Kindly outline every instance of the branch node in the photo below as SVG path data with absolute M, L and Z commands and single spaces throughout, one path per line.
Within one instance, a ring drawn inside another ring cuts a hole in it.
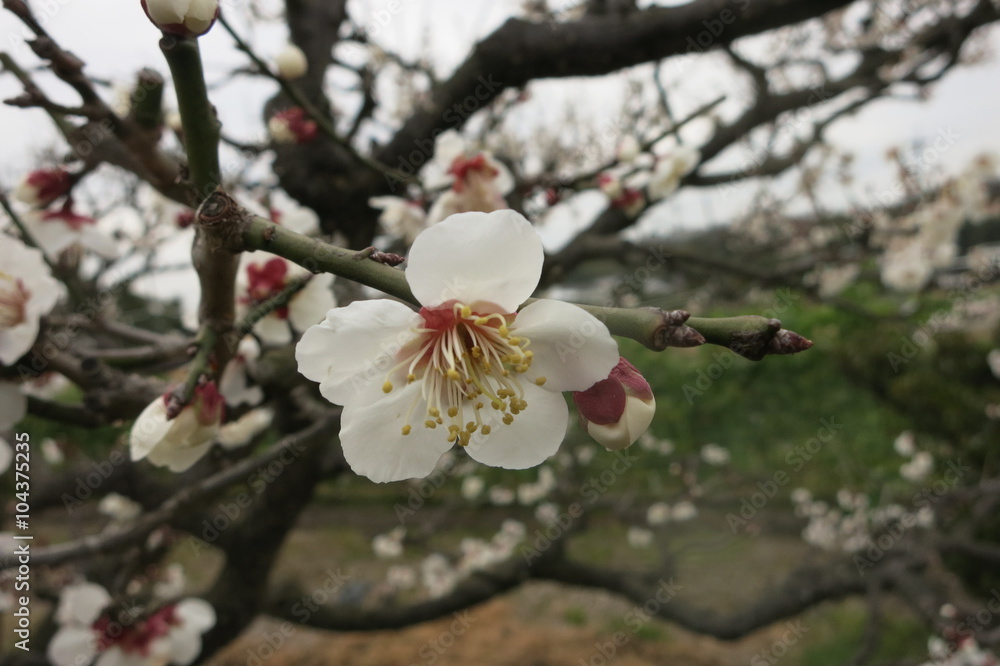
M 239 205 L 235 200 L 219 187 L 204 200 L 197 210 L 195 219 L 196 223 L 202 231 L 205 239 L 213 250 L 223 250 L 236 254 L 246 249 L 242 236 L 249 229 L 253 216 Z
M 702 334 L 684 323 L 692 316 L 686 311 L 682 310 L 666 311 L 655 308 L 645 308 L 657 312 L 661 318 L 661 322 L 653 332 L 653 349 L 662 350 L 668 347 L 686 348 L 699 346 L 705 343 L 705 339 Z

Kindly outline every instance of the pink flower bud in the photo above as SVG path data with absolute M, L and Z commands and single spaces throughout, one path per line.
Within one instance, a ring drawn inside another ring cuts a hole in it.
M 20 201 L 38 208 L 44 208 L 60 197 L 66 195 L 70 190 L 73 184 L 73 178 L 69 172 L 61 168 L 54 169 L 41 169 L 30 172 L 18 185 L 13 192 L 13 196 Z
M 219 14 L 218 0 L 141 0 L 142 8 L 152 23 L 165 33 L 185 37 L 197 37 L 209 31 Z
M 275 113 L 268 122 L 268 128 L 273 140 L 277 143 L 288 143 L 305 144 L 314 140 L 319 132 L 316 122 L 307 118 L 303 108 L 293 107 L 286 110 Z
M 618 450 L 626 448 L 636 441 L 648 428 L 655 412 L 655 399 L 648 383 L 638 370 L 624 358 L 620 358 L 619 362 L 606 379 L 597 382 L 587 390 L 573 393 L 573 399 L 579 411 L 581 425 L 593 439 L 610 450 Z

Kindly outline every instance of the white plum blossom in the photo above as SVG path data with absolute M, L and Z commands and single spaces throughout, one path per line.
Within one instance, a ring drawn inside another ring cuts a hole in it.
M 25 225 L 38 245 L 48 256 L 56 256 L 65 251 L 76 247 L 91 251 L 106 259 L 118 258 L 119 252 L 115 241 L 97 228 L 97 220 L 88 216 L 78 214 L 72 208 L 71 202 L 67 202 L 62 208 L 55 210 L 33 210 L 22 216 Z
M 160 573 L 157 580 L 152 587 L 153 596 L 157 599 L 164 600 L 171 600 L 180 597 L 184 590 L 187 582 L 183 566 L 178 563 L 172 563 L 165 567 Z
M 470 476 L 463 479 L 461 487 L 461 494 L 463 498 L 470 501 L 479 497 L 482 493 L 485 487 L 485 482 L 481 477 L 475 476 Z
M 688 146 L 680 145 L 669 154 L 659 158 L 652 172 L 647 188 L 649 199 L 653 201 L 658 201 L 673 193 L 679 186 L 681 179 L 693 171 L 701 161 L 701 155 L 698 150 Z
M 178 472 L 187 470 L 210 449 L 224 418 L 224 402 L 212 381 L 195 388 L 195 395 L 190 404 L 184 407 L 176 417 L 168 419 L 167 404 L 168 394 L 156 399 L 146 407 L 134 423 L 129 438 L 131 459 L 137 461 L 147 458 L 153 465 L 166 467 L 171 471 Z
M 617 159 L 621 162 L 630 162 L 636 158 L 641 153 L 641 146 L 635 135 L 628 134 L 624 136 L 617 149 Z
M 933 274 L 933 266 L 928 259 L 923 246 L 919 242 L 908 239 L 902 242 L 893 243 L 880 259 L 881 263 L 881 281 L 889 288 L 903 292 L 917 292 L 924 288 L 930 281 Z
M 504 197 L 514 188 L 514 180 L 508 169 L 488 152 L 474 150 L 456 130 L 447 130 L 439 135 L 435 142 L 434 156 L 425 169 L 425 185 L 431 189 L 450 185 L 450 189 L 445 192 L 434 202 L 428 214 L 428 224 L 434 224 L 455 214 L 474 211 L 490 212 L 508 207 Z
M 925 451 L 919 451 L 914 454 L 909 462 L 903 464 L 900 468 L 900 474 L 904 479 L 913 483 L 918 483 L 927 478 L 933 469 L 933 458 L 929 452 Z
M 419 234 L 428 226 L 428 217 L 422 207 L 416 202 L 399 197 L 389 196 L 371 197 L 368 202 L 369 206 L 382 211 L 379 217 L 379 222 L 388 234 L 403 241 L 407 246 L 411 245 Z
M 10 445 L 4 438 L 0 437 L 0 474 L 2 474 L 8 469 L 13 458 L 14 451 Z
M 710 443 L 705 445 L 701 448 L 700 455 L 702 460 L 712 466 L 722 466 L 730 463 L 730 454 L 728 450 L 716 444 Z
M 320 393 L 330 401 L 344 406 L 340 435 L 345 457 L 355 471 L 379 483 L 428 475 L 443 453 L 458 443 L 479 463 L 516 470 L 536 466 L 556 452 L 568 427 L 568 409 L 561 392 L 583 390 L 606 377 L 619 360 L 617 345 L 602 322 L 575 305 L 542 298 L 516 311 L 538 285 L 543 261 L 542 241 L 529 222 L 513 210 L 488 213 L 466 213 L 453 216 L 421 233 L 410 250 L 406 278 L 416 299 L 423 306 L 418 313 L 399 302 L 386 300 L 360 301 L 329 311 L 324 322 L 307 330 L 295 350 L 301 374 L 320 384 Z
M 55 466 L 62 464 L 65 460 L 65 456 L 58 442 L 52 438 L 44 438 L 41 443 L 42 458 L 50 465 Z
M 439 553 L 432 553 L 420 565 L 422 584 L 427 590 L 430 597 L 435 598 L 443 596 L 451 591 L 459 579 L 458 573 L 451 565 L 445 556 Z
M 897 436 L 893 444 L 894 450 L 901 456 L 908 457 L 912 457 L 916 451 L 915 446 L 915 439 L 912 431 L 904 431 Z
M 1000 349 L 992 349 L 987 356 L 987 363 L 994 377 L 1000 380 Z
M 81 583 L 64 587 L 55 616 L 59 628 L 48 645 L 47 656 L 55 666 L 79 666 L 96 661 L 96 666 L 162 666 L 169 664 L 184 666 L 193 662 L 201 651 L 201 635 L 214 626 L 216 618 L 212 606 L 200 599 L 189 598 L 163 606 L 152 612 L 143 614 L 108 614 L 107 609 L 112 597 L 101 586 L 91 583 Z
M 545 502 L 537 505 L 534 516 L 541 523 L 547 526 L 556 524 L 559 518 L 559 507 L 555 503 L 549 502 Z
M 682 522 L 690 520 L 696 517 L 698 513 L 696 506 L 692 502 L 685 500 L 678 502 L 672 507 L 670 516 L 673 521 L 678 522 Z
M 18 184 L 12 192 L 12 197 L 35 208 L 44 208 L 69 192 L 74 182 L 74 177 L 66 170 L 62 168 L 54 168 L 52 169 L 40 169 L 29 172 Z
M 800 487 L 793 490 L 790 495 L 791 500 L 797 506 L 796 515 L 799 515 L 798 511 L 798 507 L 806 504 L 812 501 L 812 494 L 808 489 Z
M 293 340 L 293 331 L 301 332 L 322 320 L 325 313 L 336 306 L 336 300 L 332 291 L 333 275 L 327 272 L 309 276 L 307 284 L 290 297 L 285 305 L 273 309 L 255 323 L 253 331 L 263 342 L 276 345 L 287 344 Z M 256 307 L 265 306 L 285 289 L 294 280 L 311 275 L 309 271 L 281 257 L 264 252 L 243 253 L 237 280 L 237 316 L 241 318 Z
M 582 445 L 576 449 L 575 455 L 577 462 L 581 465 L 588 465 L 593 460 L 597 453 L 596 447 L 589 445 Z
M 266 407 L 251 410 L 233 421 L 227 422 L 220 427 L 216 438 L 217 442 L 224 448 L 231 449 L 244 446 L 271 426 L 274 416 L 274 411 Z
M 275 64 L 280 76 L 288 80 L 292 80 L 300 78 L 306 74 L 308 70 L 308 62 L 307 57 L 300 47 L 292 43 L 288 43 L 275 58 Z
M 632 526 L 627 531 L 626 538 L 629 545 L 634 548 L 645 548 L 651 546 L 653 542 L 653 534 L 649 529 Z
M 513 504 L 516 496 L 514 491 L 502 486 L 491 486 L 488 492 L 488 498 L 491 504 L 498 506 L 507 506 Z
M 373 550 L 376 556 L 381 559 L 390 559 L 400 557 L 403 552 L 403 541 L 406 531 L 401 527 L 397 527 L 387 533 L 379 534 L 374 537 L 372 541 Z
M 240 341 L 236 352 L 226 366 L 219 380 L 219 391 L 228 406 L 234 407 L 244 404 L 253 406 L 259 404 L 264 398 L 261 386 L 251 385 L 247 371 L 248 365 L 257 359 L 260 354 L 260 346 L 252 336 L 247 336 Z
M 815 277 L 820 298 L 827 299 L 835 297 L 856 280 L 860 273 L 861 265 L 848 263 L 841 266 L 828 266 L 817 270 Z
M 671 515 L 671 508 L 666 502 L 657 502 L 647 507 L 646 520 L 650 526 L 660 526 L 669 522 Z
M 114 522 L 121 523 L 129 522 L 140 515 L 142 511 L 142 506 L 138 503 L 118 493 L 110 493 L 102 498 L 98 505 L 98 511 L 103 514 L 111 518 Z
M 41 252 L 37 249 L 28 247 L 18 240 L 5 237 L 0 244 L 0 364 L 11 366 L 32 347 L 38 334 L 40 318 L 51 311 L 63 293 L 62 285 L 52 277 Z
M 162 32 L 184 36 L 196 36 L 206 33 L 211 27 L 219 13 L 219 7 L 218 0 L 142 0 L 142 6 L 148 17 Z

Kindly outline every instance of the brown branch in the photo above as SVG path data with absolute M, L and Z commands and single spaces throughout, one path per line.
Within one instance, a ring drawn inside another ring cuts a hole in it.
M 107 534 L 92 535 L 32 551 L 32 564 L 39 566 L 55 566 L 67 562 L 111 552 L 143 540 L 155 529 L 169 522 L 178 514 L 189 507 L 198 506 L 209 495 L 245 479 L 262 465 L 276 459 L 287 451 L 299 448 L 316 435 L 327 431 L 330 425 L 327 420 L 318 420 L 301 431 L 286 437 L 259 455 L 246 459 L 195 484 L 182 489 L 161 504 L 156 510 L 146 513 L 125 529 Z M 7 555 L 0 558 L 0 571 L 17 565 L 17 556 Z

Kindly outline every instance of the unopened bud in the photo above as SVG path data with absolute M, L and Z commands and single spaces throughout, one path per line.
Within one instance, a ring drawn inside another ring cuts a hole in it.
M 36 208 L 44 208 L 60 197 L 67 194 L 73 185 L 73 177 L 65 169 L 56 168 L 54 169 L 40 169 L 32 171 L 26 175 L 13 191 L 14 198 Z
M 618 450 L 626 448 L 636 441 L 648 428 L 655 412 L 655 399 L 648 383 L 638 370 L 624 358 L 620 358 L 619 362 L 606 379 L 599 381 L 587 390 L 573 393 L 573 399 L 579 411 L 581 426 L 596 441 L 610 450 Z
M 294 44 L 289 43 L 275 58 L 275 62 L 279 75 L 288 80 L 292 80 L 300 78 L 305 75 L 308 69 L 308 64 L 306 55 L 299 47 Z
M 197 37 L 209 31 L 219 14 L 218 0 L 141 0 L 142 8 L 152 23 L 165 33 L 185 37 Z

